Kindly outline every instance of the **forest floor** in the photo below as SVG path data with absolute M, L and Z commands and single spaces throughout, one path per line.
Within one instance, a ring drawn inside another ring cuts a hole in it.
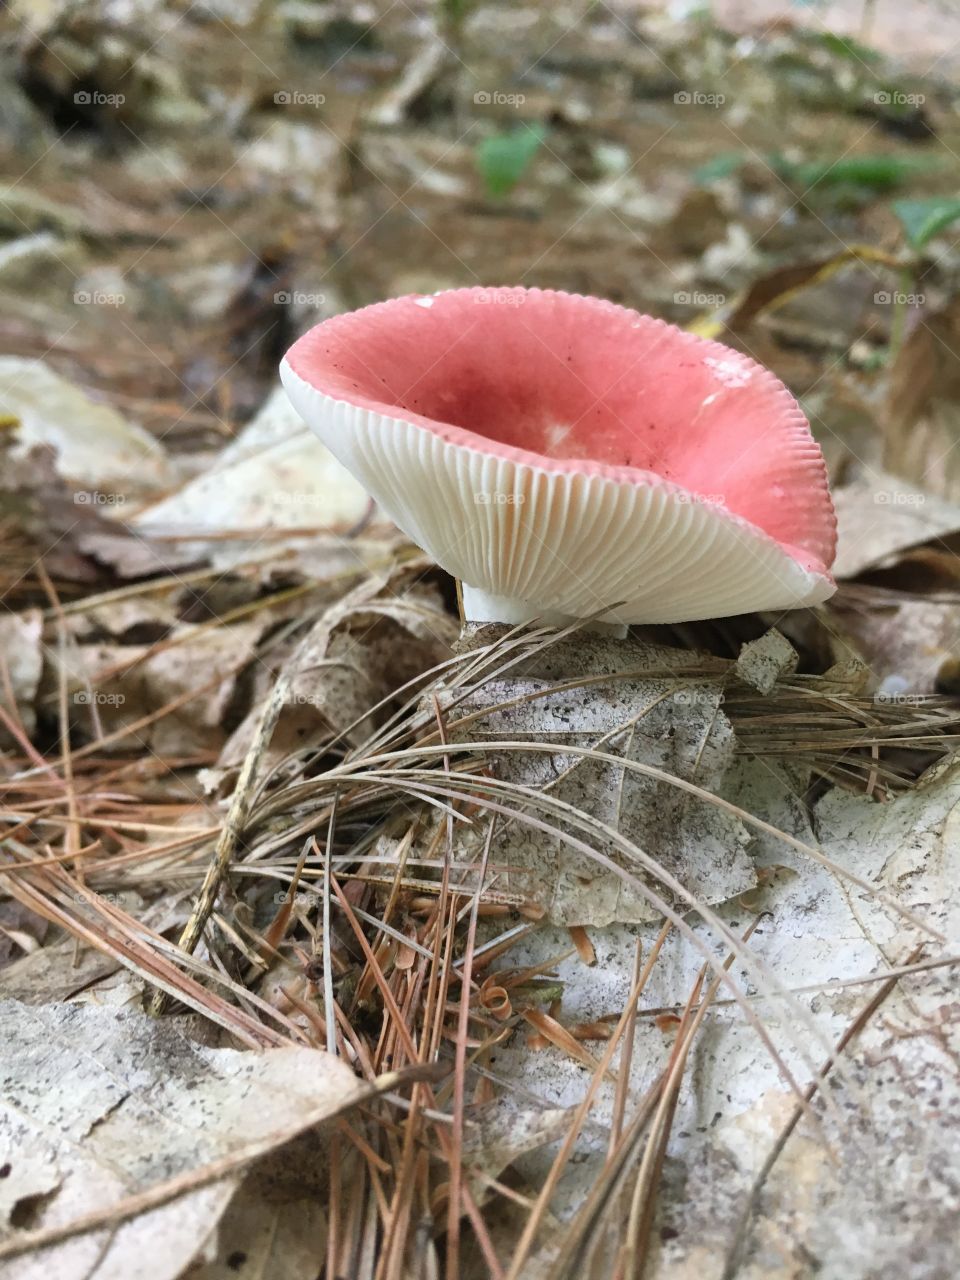
M 957 879 L 960 559 L 960 15 L 944 3 L 489 4 L 11 0 L 3 10 L 0 224 L 0 825 L 0 1277 L 303 1277 L 845 1277 L 953 1277 L 959 1173 L 952 1128 L 960 1119 Z M 836 597 L 817 611 L 632 630 L 623 650 L 542 629 L 461 639 L 455 583 L 396 531 L 297 419 L 276 378 L 282 353 L 311 323 L 392 295 L 508 283 L 599 295 L 732 345 L 773 369 L 799 398 L 830 467 L 840 526 Z M 640 717 L 589 676 L 618 671 Z M 583 722 L 564 730 L 551 686 L 575 674 L 563 697 Z

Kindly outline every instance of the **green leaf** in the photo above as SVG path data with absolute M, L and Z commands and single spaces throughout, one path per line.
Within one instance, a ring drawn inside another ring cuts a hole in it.
M 547 130 L 542 124 L 530 125 L 525 124 L 509 132 L 494 135 L 481 142 L 476 151 L 477 165 L 489 196 L 500 197 L 509 194 L 519 182 L 546 136 Z
M 815 37 L 816 42 L 832 53 L 847 60 L 859 63 L 878 63 L 881 59 L 881 55 L 875 50 L 863 44 L 851 37 L 830 32 L 818 33 Z
M 924 199 L 907 199 L 896 201 L 892 204 L 893 211 L 903 226 L 908 243 L 916 251 L 922 250 L 930 240 L 960 218 L 960 197 L 936 196 Z
M 853 186 L 881 190 L 894 188 L 915 174 L 937 167 L 935 161 L 902 157 L 884 153 L 848 156 L 839 159 L 795 163 L 778 156 L 770 157 L 771 168 L 782 177 L 805 190 L 820 186 Z
M 854 40 L 853 36 L 838 36 L 832 31 L 818 32 L 817 43 L 839 58 L 844 58 L 852 63 L 877 63 L 881 58 L 876 49 L 870 49 L 870 45 L 861 45 L 859 40 Z
M 742 152 L 721 152 L 695 170 L 692 176 L 694 182 L 700 185 L 707 185 L 712 182 L 732 175 L 744 165 L 746 157 Z
M 441 0 L 441 6 L 447 17 L 452 21 L 458 24 L 462 22 L 466 16 L 470 0 Z

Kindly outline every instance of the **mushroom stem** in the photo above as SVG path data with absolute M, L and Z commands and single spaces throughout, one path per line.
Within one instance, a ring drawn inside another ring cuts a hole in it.
M 513 624 L 534 621 L 560 626 L 576 621 L 574 617 L 557 611 L 543 610 L 522 599 L 496 595 L 462 582 L 461 586 L 464 619 L 468 622 L 490 622 Z M 587 629 L 596 630 L 614 639 L 626 638 L 628 625 L 618 622 L 592 622 Z

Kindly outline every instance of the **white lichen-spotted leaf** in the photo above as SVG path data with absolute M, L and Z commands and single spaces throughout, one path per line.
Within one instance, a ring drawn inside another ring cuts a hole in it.
M 297 1046 L 254 1052 L 207 1047 L 188 1040 L 174 1024 L 115 1009 L 65 1004 L 29 1008 L 11 1000 L 0 1004 L 0 1218 L 0 1278 L 10 1280 L 174 1280 L 201 1252 L 214 1248 L 216 1226 L 246 1172 L 247 1157 L 263 1155 L 343 1110 L 370 1092 L 343 1062 L 321 1051 Z M 111 1213 L 132 1196 L 149 1194 L 178 1176 L 191 1182 L 187 1191 L 112 1222 Z M 44 1246 L 41 1235 L 94 1214 L 104 1224 Z
M 833 789 L 812 810 L 804 800 L 803 774 L 748 758 L 727 776 L 724 795 L 834 861 L 836 871 L 765 833 L 751 847 L 761 887 L 716 909 L 722 921 L 737 935 L 756 922 L 749 946 L 767 976 L 738 961 L 730 971 L 800 1088 L 807 1085 L 880 987 L 875 976 L 906 962 L 925 939 L 924 959 L 956 954 L 960 767 L 950 764 L 928 775 L 916 790 L 882 803 Z M 830 1107 L 817 1100 L 818 1127 L 802 1119 L 766 1178 L 736 1274 L 754 1280 L 806 1277 L 914 1276 L 934 1280 L 953 1274 L 960 1163 L 954 1138 L 960 1118 L 960 1020 L 951 967 L 903 977 L 830 1072 Z M 722 990 L 694 1044 L 675 1116 L 658 1200 L 657 1245 L 648 1274 L 660 1280 L 721 1280 L 752 1188 L 796 1106 L 796 1098 L 740 1007 Z M 564 1025 L 591 1023 L 620 1014 L 628 993 L 636 941 L 649 953 L 656 928 L 616 925 L 588 931 L 597 963 L 586 967 L 560 929 L 543 927 L 513 949 L 513 963 L 535 965 L 565 955 L 552 969 L 563 988 L 557 1016 Z M 632 1096 L 640 1098 L 668 1061 L 676 1029 L 656 1011 L 681 1009 L 704 957 L 674 931 L 668 938 L 642 997 L 633 1049 Z M 591 1070 L 550 1045 L 534 1051 L 515 1040 L 497 1051 L 497 1069 L 502 1077 L 522 1078 L 525 1098 L 539 1097 L 544 1107 L 572 1106 L 583 1096 Z M 574 1161 L 568 1166 L 551 1207 L 565 1222 L 573 1219 L 605 1163 L 614 1086 L 603 1083 Z M 842 872 L 856 875 L 943 932 L 947 942 L 938 942 Z M 554 1153 L 534 1150 L 516 1163 L 529 1188 L 541 1185 Z M 563 1257 L 563 1229 L 551 1235 L 554 1264 Z M 597 1276 L 610 1274 L 611 1259 L 600 1250 Z
M 517 679 L 494 682 L 459 705 L 465 717 L 501 702 L 508 707 L 471 720 L 468 735 L 477 741 L 520 740 L 595 750 L 627 758 L 714 791 L 733 761 L 734 741 L 731 726 L 721 710 L 722 693 L 717 685 L 679 685 L 669 680 L 620 681 L 555 692 L 543 680 Z M 638 847 L 679 880 L 686 889 L 713 904 L 754 886 L 753 872 L 745 850 L 749 835 L 737 820 L 710 803 L 659 780 L 578 755 L 495 752 L 497 777 L 588 813 Z M 572 833 L 601 850 L 628 873 L 633 883 L 557 837 L 516 820 L 503 821 L 495 848 L 495 862 L 511 868 L 502 875 L 503 886 L 546 911 L 553 922 L 576 925 L 653 920 L 660 913 L 636 881 L 645 881 L 658 896 L 685 911 L 689 903 L 611 843 L 577 830 Z

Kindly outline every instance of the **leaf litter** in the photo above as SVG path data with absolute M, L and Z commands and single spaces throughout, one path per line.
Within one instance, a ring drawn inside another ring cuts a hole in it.
M 27 1008 L 11 1000 L 0 1011 L 6 1049 L 2 1146 L 5 1164 L 3 1220 L 27 1233 L 0 1244 L 0 1272 L 12 1275 L 96 1275 L 177 1276 L 203 1249 L 216 1248 L 216 1227 L 250 1164 L 321 1122 L 331 1120 L 372 1091 L 332 1054 L 293 1045 L 257 1054 L 210 1048 L 191 1040 L 171 1022 L 154 1024 L 142 1014 L 67 1004 Z M 77 1221 L 99 1225 L 76 1231 Z
M 951 154 L 960 142 L 948 85 L 915 59 L 896 65 L 814 11 L 759 29 L 604 5 L 582 14 L 500 6 L 240 6 L 171 13 L 145 5 L 8 6 L 4 152 L 20 179 L 0 194 L 4 599 L 0 633 L 3 777 L 0 955 L 5 1018 L 0 1261 L 10 1274 L 472 1276 L 952 1275 L 955 1213 L 956 732 L 955 286 Z M 831 465 L 841 523 L 840 592 L 821 612 L 637 629 L 612 657 L 595 637 L 536 628 L 459 633 L 455 587 L 389 526 L 291 413 L 275 382 L 278 356 L 307 324 L 383 296 L 505 279 L 601 294 L 731 343 L 767 362 L 800 396 Z M 895 48 L 889 13 L 877 16 L 877 42 Z

